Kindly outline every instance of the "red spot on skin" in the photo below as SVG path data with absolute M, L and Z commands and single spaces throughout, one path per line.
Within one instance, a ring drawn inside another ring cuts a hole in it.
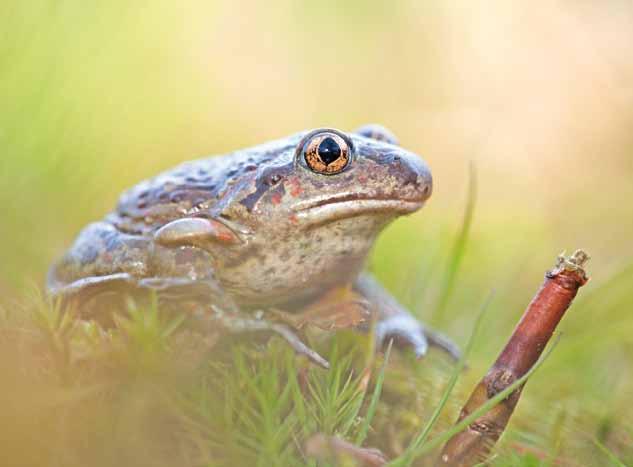
M 303 190 L 298 179 L 295 178 L 288 181 L 291 186 L 290 190 L 290 194 L 294 197 L 299 196 L 302 192 L 303 194 Z
M 367 176 L 363 175 L 360 175 L 358 178 L 358 180 L 359 182 L 364 184 L 365 183 L 366 183 L 368 179 Z
M 217 240 L 224 243 L 230 244 L 237 243 L 237 238 L 233 232 L 228 228 L 219 222 L 214 222 L 214 226 L 215 230 L 214 235 Z
M 290 222 L 296 225 L 298 222 L 297 216 L 295 214 L 291 214 L 289 217 Z
M 281 203 L 282 197 L 280 193 L 276 192 L 272 194 L 271 198 L 271 202 L 276 205 Z
M 232 232 L 230 233 L 226 232 L 222 232 L 218 234 L 218 239 L 222 242 L 229 243 L 233 243 L 235 239 L 235 237 Z

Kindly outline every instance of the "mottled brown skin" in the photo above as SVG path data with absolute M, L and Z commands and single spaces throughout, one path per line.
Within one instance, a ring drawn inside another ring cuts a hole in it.
M 79 298 L 79 304 L 112 292 L 155 289 L 179 297 L 195 296 L 200 303 L 213 303 L 226 309 L 243 311 L 237 325 L 224 324 L 237 330 L 258 330 L 266 328 L 264 320 L 256 320 L 247 310 L 275 308 L 294 311 L 308 307 L 336 288 L 351 288 L 377 306 L 383 325 L 376 331 L 382 340 L 388 335 L 398 336 L 422 355 L 426 352 L 427 338 L 456 356 L 458 350 L 442 337 L 425 329 L 379 286 L 361 273 L 368 253 L 380 231 L 397 216 L 417 211 L 432 194 L 432 178 L 427 165 L 417 156 L 395 145 L 394 135 L 376 125 L 370 125 L 350 134 L 324 129 L 296 134 L 287 138 L 222 156 L 188 162 L 137 185 L 123 194 L 115 211 L 84 229 L 68 252 L 50 271 L 48 285 L 52 295 Z M 329 135 L 338 142 L 345 140 L 349 161 L 331 163 L 341 172 L 330 174 L 318 173 L 308 165 L 304 151 L 314 139 Z

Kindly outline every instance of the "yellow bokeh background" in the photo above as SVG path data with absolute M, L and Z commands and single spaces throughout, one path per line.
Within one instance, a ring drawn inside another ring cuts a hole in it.
M 33 285 L 42 286 L 48 265 L 67 247 L 81 227 L 111 211 L 122 190 L 177 163 L 208 154 L 219 154 L 322 125 L 349 130 L 366 123 L 382 123 L 397 134 L 403 146 L 424 156 L 434 172 L 434 196 L 424 210 L 394 224 L 380 240 L 369 265 L 395 294 L 462 343 L 469 333 L 479 304 L 492 288 L 498 294 L 476 355 L 471 382 L 490 363 L 556 256 L 563 249 L 585 248 L 593 257 L 589 267 L 592 280 L 581 293 L 598 301 L 576 316 L 573 308 L 562 324 L 566 336 L 540 380 L 534 382 L 534 398 L 550 394 L 552 380 L 557 386 L 556 401 L 576 411 L 629 415 L 633 354 L 633 297 L 614 308 L 612 297 L 598 288 L 633 261 L 633 3 L 622 1 L 523 2 L 515 0 L 467 1 L 289 1 L 96 2 L 31 0 L 1 2 L 0 16 L 0 303 L 11 304 Z M 437 284 L 463 216 L 470 163 L 476 168 L 478 190 L 473 224 L 455 292 L 441 320 L 429 311 L 438 292 L 416 280 Z M 604 387 L 613 387 L 613 400 L 604 407 Z M 419 285 L 426 290 L 423 298 L 416 297 Z

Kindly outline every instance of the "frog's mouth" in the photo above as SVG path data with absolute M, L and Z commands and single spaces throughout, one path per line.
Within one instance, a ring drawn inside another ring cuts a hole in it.
M 427 197 L 407 199 L 403 198 L 374 197 L 354 194 L 343 194 L 322 199 L 312 200 L 295 207 L 297 218 L 312 223 L 330 222 L 336 220 L 364 215 L 370 213 L 383 214 L 396 216 L 415 212 L 423 206 Z

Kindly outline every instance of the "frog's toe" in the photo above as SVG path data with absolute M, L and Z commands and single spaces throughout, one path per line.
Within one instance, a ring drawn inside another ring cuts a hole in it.
M 330 367 L 329 362 L 315 351 L 306 345 L 294 331 L 289 327 L 278 323 L 274 323 L 261 319 L 245 319 L 234 316 L 226 316 L 222 318 L 222 323 L 229 331 L 237 333 L 250 332 L 266 331 L 275 333 L 282 337 L 294 350 L 298 354 L 306 356 L 312 362 L 326 369 Z
M 330 368 L 330 363 L 315 351 L 302 342 L 300 338 L 289 328 L 283 325 L 273 324 L 270 329 L 282 336 L 290 345 L 294 349 L 296 353 L 306 356 L 309 360 L 326 369 Z
M 392 339 L 398 347 L 411 348 L 414 352 L 417 358 L 421 358 L 425 356 L 428 350 L 429 344 L 422 326 L 419 322 L 409 315 L 403 314 L 397 314 L 382 320 L 376 325 L 375 336 L 378 347 L 382 347 Z
M 431 345 L 440 349 L 444 351 L 456 361 L 460 360 L 462 357 L 462 353 L 458 345 L 456 344 L 449 338 L 443 334 L 433 330 L 427 329 L 426 328 L 425 333 L 427 338 L 430 344 Z
M 455 360 L 461 359 L 461 352 L 458 346 L 452 342 L 449 338 L 438 332 L 425 328 L 421 323 L 411 316 L 407 314 L 396 314 L 385 319 L 379 322 L 376 327 L 376 338 L 378 345 L 382 346 L 387 343 L 392 337 L 396 345 L 406 348 L 411 348 L 414 352 L 417 358 L 421 358 L 425 356 L 428 351 L 429 346 L 434 346 L 444 351 Z

